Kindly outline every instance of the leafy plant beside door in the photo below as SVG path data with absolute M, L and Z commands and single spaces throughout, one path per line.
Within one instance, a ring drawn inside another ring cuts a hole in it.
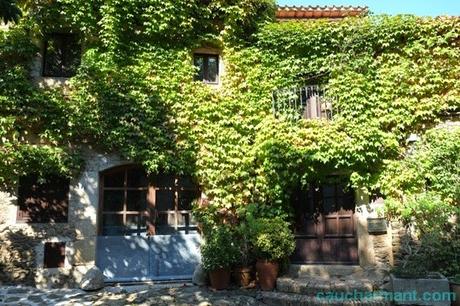
M 279 216 L 269 218 L 265 217 L 259 218 L 247 218 L 248 225 L 251 235 L 251 241 L 254 246 L 257 258 L 256 268 L 258 277 L 259 284 L 262 290 L 273 290 L 275 286 L 277 277 L 279 272 L 279 263 L 282 259 L 286 258 L 292 254 L 295 248 L 295 240 L 289 223 Z
M 235 229 L 238 246 L 239 254 L 238 259 L 235 266 L 233 270 L 233 276 L 235 281 L 238 286 L 243 287 L 249 287 L 253 281 L 253 268 L 255 260 L 254 247 L 251 240 L 251 234 L 250 229 L 247 222 L 240 222 Z
M 235 243 L 234 234 L 230 226 L 224 225 L 220 225 L 213 228 L 205 237 L 205 241 L 201 248 L 202 262 L 204 270 L 208 272 L 212 289 L 213 288 L 219 290 L 228 288 L 230 281 L 230 275 L 231 267 L 236 263 L 239 254 L 238 245 Z

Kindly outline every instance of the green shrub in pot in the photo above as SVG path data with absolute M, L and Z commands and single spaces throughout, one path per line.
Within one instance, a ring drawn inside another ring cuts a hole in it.
M 201 247 L 201 252 L 203 268 L 209 273 L 211 284 L 212 287 L 216 289 L 224 289 L 228 287 L 230 280 L 230 268 L 238 260 L 239 252 L 238 246 L 235 242 L 235 235 L 233 229 L 225 225 L 215 226 L 206 236 L 205 240 Z
M 252 245 L 249 227 L 247 223 L 244 221 L 239 223 L 236 227 L 236 238 L 235 240 L 238 246 L 239 252 L 238 259 L 233 270 L 233 276 L 236 284 L 241 287 L 248 287 L 252 284 L 253 280 L 253 268 L 255 261 L 254 246 Z
M 256 218 L 248 220 L 251 234 L 251 241 L 255 248 L 256 252 L 258 258 L 273 261 L 278 261 L 291 255 L 295 248 L 295 242 L 293 233 L 288 222 L 279 217 L 275 217 L 271 218 Z
M 251 234 L 251 240 L 256 252 L 258 259 L 256 265 L 257 274 L 260 287 L 264 290 L 272 290 L 275 285 L 279 270 L 279 261 L 291 255 L 295 248 L 295 242 L 293 233 L 290 228 L 290 224 L 280 217 L 274 217 L 270 218 L 249 218 L 248 223 Z

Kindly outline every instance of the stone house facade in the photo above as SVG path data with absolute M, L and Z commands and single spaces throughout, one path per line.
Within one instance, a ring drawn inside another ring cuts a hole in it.
M 79 175 L 66 182 L 67 186 L 57 185 L 62 194 L 38 190 L 38 182 L 24 182 L 8 193 L 0 193 L 0 284 L 26 284 L 41 287 L 73 287 L 79 282 L 86 271 L 95 265 L 103 270 L 108 281 L 128 281 L 174 279 L 186 279 L 191 277 L 194 267 L 199 261 L 199 235 L 190 213 L 190 200 L 200 196 L 195 187 L 183 177 L 161 178 L 153 189 L 142 182 L 145 178 L 136 165 L 115 155 L 102 154 L 88 147 L 84 155 L 85 166 Z M 303 257 L 301 249 L 304 242 L 310 252 L 321 238 L 315 237 L 299 238 L 296 262 L 307 264 L 350 264 L 369 269 L 379 269 L 388 270 L 399 256 L 399 242 L 406 233 L 397 223 L 388 223 L 378 215 L 382 204 L 381 199 L 372 200 L 363 192 L 356 190 L 351 196 L 354 200 L 348 215 L 334 215 L 339 229 L 342 223 L 348 232 L 344 237 L 332 234 L 329 246 L 336 249 L 325 251 L 321 245 L 316 258 Z M 279 7 L 277 14 L 279 20 L 315 18 L 340 18 L 368 13 L 366 8 L 323 7 Z M 195 50 L 197 64 L 202 70 L 201 79 L 213 86 L 219 86 L 219 79 L 225 71 L 222 57 L 218 50 L 209 48 Z M 67 78 L 50 73 L 46 75 L 43 56 L 47 46 L 38 42 L 41 49 L 31 73 L 39 86 L 66 86 Z M 49 206 L 54 203 L 62 203 L 65 216 L 57 217 L 48 211 L 49 216 L 43 220 L 24 212 L 24 206 L 41 201 Z M 152 200 L 157 208 L 154 218 L 162 226 L 139 228 L 144 216 L 137 207 L 131 210 L 129 206 L 149 205 Z M 347 248 L 343 260 L 320 260 L 321 256 L 334 257 Z M 134 220 L 131 228 L 120 230 L 117 221 L 126 224 Z M 114 208 L 117 204 L 111 200 L 118 197 L 124 203 L 124 207 Z M 321 239 L 325 241 L 328 226 L 325 222 Z M 334 198 L 345 197 L 335 186 Z M 138 195 L 144 196 L 144 200 L 139 200 Z M 147 231 L 152 235 L 144 235 Z M 29 193 L 30 189 L 36 193 Z

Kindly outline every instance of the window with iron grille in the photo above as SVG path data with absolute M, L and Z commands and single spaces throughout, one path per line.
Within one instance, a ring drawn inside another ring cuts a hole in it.
M 65 266 L 65 242 L 47 242 L 45 243 L 44 254 L 44 267 L 47 268 L 60 268 Z
M 306 86 L 295 88 L 285 88 L 277 90 L 272 93 L 272 108 L 275 116 L 281 115 L 294 120 L 301 119 L 322 119 L 331 120 L 333 116 L 333 106 L 330 100 L 325 98 L 325 91 L 321 86 L 315 85 Z
M 46 77 L 70 77 L 75 75 L 77 69 L 80 64 L 81 48 L 77 36 L 73 34 L 52 33 L 48 35 L 45 41 L 43 59 L 43 70 L 42 75 Z
M 219 80 L 219 55 L 213 54 L 200 54 L 196 53 L 194 56 L 194 64 L 196 68 L 197 66 L 198 71 L 195 77 L 195 80 L 202 81 L 205 83 L 214 84 L 218 84 Z
M 39 178 L 38 175 L 30 175 L 19 178 L 18 197 L 18 212 L 17 221 L 28 223 L 63 223 L 67 222 L 68 217 L 69 179 L 58 176 L 49 176 L 45 178 Z

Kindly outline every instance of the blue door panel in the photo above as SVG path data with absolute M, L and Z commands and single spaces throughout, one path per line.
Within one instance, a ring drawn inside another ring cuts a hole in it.
M 191 278 L 196 265 L 200 262 L 200 255 L 199 248 L 201 239 L 199 234 L 175 234 L 177 235 L 139 236 L 100 236 L 97 240 L 97 253 L 96 264 L 101 270 L 108 281 L 129 281 L 150 280 L 183 279 Z

